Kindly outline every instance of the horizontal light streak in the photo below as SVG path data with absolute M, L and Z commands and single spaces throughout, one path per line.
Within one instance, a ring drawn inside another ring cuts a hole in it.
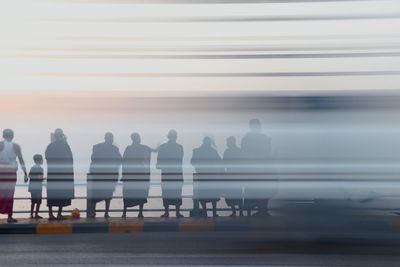
M 37 37 L 36 40 L 65 41 L 118 41 L 132 41 L 136 42 L 141 41 L 182 41 L 219 41 L 217 42 L 226 41 L 262 41 L 269 40 L 267 41 L 280 40 L 278 41 L 287 40 L 314 40 L 318 41 L 325 40 L 339 40 L 346 39 L 344 40 L 365 39 L 378 39 L 380 40 L 390 38 L 400 38 L 400 33 L 396 34 L 380 34 L 331 34 L 307 35 L 303 34 L 281 35 L 264 35 L 254 36 L 250 35 L 248 36 L 244 35 L 228 36 L 155 36 L 122 36 L 104 35 L 100 36 L 86 35 L 67 35 L 45 36 Z
M 321 16 L 317 15 L 302 16 L 298 15 L 290 16 L 248 16 L 224 17 L 220 16 L 210 17 L 197 17 L 193 16 L 187 17 L 132 17 L 128 18 L 118 17 L 86 18 L 78 17 L 66 18 L 59 17 L 55 18 L 36 18 L 28 19 L 33 21 L 48 22 L 90 23 L 192 23 L 205 22 L 209 23 L 226 22 L 265 22 L 288 21 L 314 21 L 337 20 L 353 20 L 376 19 L 400 19 L 400 13 L 389 13 L 387 14 L 365 14 L 343 15 L 325 15 Z
M 97 3 L 120 4 L 247 4 L 252 3 L 250 4 L 271 3 L 292 3 L 296 4 L 301 3 L 309 3 L 332 2 L 372 2 L 377 0 L 56 0 L 54 1 L 73 3 Z
M 243 51 L 247 52 L 270 51 L 320 51 L 351 50 L 361 50 L 384 49 L 400 49 L 400 44 L 396 43 L 384 43 L 380 44 L 372 44 L 336 45 L 329 46 L 327 45 L 323 46 L 315 45 L 288 45 L 284 46 L 274 45 L 211 45 L 185 46 L 173 46 L 169 45 L 163 46 L 122 46 L 118 47 L 102 46 L 57 46 L 27 47 L 20 49 L 11 49 L 9 50 L 24 51 L 37 51 L 41 52 L 64 51 L 99 51 L 122 52 L 208 52 L 212 51 L 219 52 Z
M 187 55 L 183 54 L 167 55 L 143 55 L 121 54 L 112 55 L 104 54 L 46 54 L 42 53 L 38 54 L 30 53 L 24 53 L 0 55 L 2 57 L 32 58 L 43 59 L 119 59 L 123 59 L 127 60 L 136 59 L 202 59 L 220 59 L 224 60 L 231 59 L 302 59 L 325 58 L 347 58 L 380 57 L 400 57 L 400 51 L 398 52 L 368 52 L 364 53 L 360 52 L 352 53 L 317 53 L 285 54 L 210 54 L 206 55 L 202 54 L 201 55 L 197 54 Z
M 27 75 L 48 76 L 78 77 L 127 77 L 131 78 L 140 77 L 156 78 L 159 77 L 172 78 L 176 77 L 197 78 L 205 78 L 209 77 L 228 78 L 257 77 L 321 77 L 344 76 L 393 76 L 400 75 L 400 70 L 396 71 L 348 71 L 326 72 L 274 72 L 242 73 L 228 72 L 230 73 L 158 73 L 109 73 L 111 72 L 99 73 L 89 72 L 85 73 L 81 72 L 77 73 L 71 72 L 57 72 L 27 73 Z

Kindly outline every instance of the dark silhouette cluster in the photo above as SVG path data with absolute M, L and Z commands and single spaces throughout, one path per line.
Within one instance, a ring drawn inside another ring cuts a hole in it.
M 137 132 L 131 135 L 132 144 L 128 146 L 122 155 L 114 143 L 114 135 L 109 132 L 105 134 L 104 142 L 93 146 L 90 168 L 87 178 L 87 218 L 96 218 L 96 202 L 105 201 L 106 205 L 105 218 L 109 217 L 110 204 L 118 181 L 122 181 L 123 193 L 123 218 L 127 217 L 128 208 L 139 206 L 138 218 L 143 218 L 143 208 L 149 196 L 150 180 L 151 153 L 157 153 L 156 168 L 161 171 L 161 184 L 164 212 L 161 217 L 166 218 L 170 216 L 170 206 L 174 206 L 177 219 L 183 217 L 181 210 L 182 200 L 184 147 L 178 143 L 178 133 L 174 130 L 169 130 L 167 137 L 168 141 L 154 149 L 141 143 L 141 136 Z M 212 137 L 205 136 L 201 145 L 193 150 L 191 163 L 194 168 L 193 179 L 193 207 L 189 216 L 207 216 L 207 203 L 211 203 L 213 217 L 217 217 L 217 202 L 223 197 L 232 211 L 231 217 L 243 215 L 245 209 L 250 217 L 255 210 L 257 215 L 268 215 L 268 195 L 263 180 L 267 174 L 266 170 L 271 159 L 271 143 L 269 137 L 262 133 L 260 120 L 252 119 L 250 123 L 250 131 L 244 136 L 239 146 L 234 135 L 226 139 L 226 149 L 221 157 L 215 148 Z M 14 132 L 7 128 L 3 133 L 4 140 L 0 143 L 0 213 L 8 214 L 8 222 L 16 222 L 12 215 L 14 194 L 18 164 L 17 158 L 25 174 L 25 182 L 29 182 L 29 191 L 31 195 L 31 218 L 40 219 L 39 211 L 42 200 L 42 185 L 45 176 L 42 166 L 44 160 L 41 155 L 34 155 L 35 165 L 27 172 L 19 145 L 13 143 Z M 46 147 L 45 158 L 47 165 L 47 205 L 49 209 L 49 220 L 63 220 L 62 211 L 63 207 L 70 206 L 74 195 L 74 180 L 73 155 L 62 129 L 56 129 L 52 136 L 52 142 Z M 58 207 L 57 217 L 53 213 L 53 207 Z

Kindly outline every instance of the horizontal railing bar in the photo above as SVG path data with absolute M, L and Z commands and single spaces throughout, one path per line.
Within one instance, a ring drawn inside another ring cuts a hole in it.
M 143 209 L 143 212 L 163 212 L 166 210 L 162 209 Z M 110 209 L 109 212 L 112 213 L 119 212 L 123 212 L 123 209 Z M 18 210 L 20 211 L 15 211 L 13 212 L 19 214 L 30 213 L 30 211 L 24 211 Z M 227 208 L 219 208 L 221 209 L 217 209 L 217 211 L 231 211 L 231 209 Z M 180 209 L 181 212 L 189 212 L 193 209 L 185 208 L 187 209 Z M 139 209 L 127 209 L 128 212 L 139 212 Z M 95 211 L 98 212 L 105 212 L 105 210 L 103 209 L 99 209 Z M 48 211 L 44 210 L 38 212 L 42 213 L 48 213 Z M 86 213 L 87 211 L 85 208 L 84 210 L 80 210 L 80 212 Z M 74 210 L 65 210 L 62 212 L 71 212 Z M 169 209 L 170 212 L 176 211 L 176 209 Z M 207 211 L 212 211 L 212 209 L 207 209 Z
M 315 180 L 311 179 L 307 180 L 299 180 L 283 181 L 278 179 L 264 180 L 253 180 L 248 182 L 250 183 L 242 184 L 241 184 L 243 188 L 244 187 L 248 186 L 253 183 L 278 183 L 276 182 L 283 183 L 292 183 L 296 182 L 307 183 L 327 183 L 332 182 L 351 183 L 355 182 L 359 183 L 363 183 L 376 182 L 383 183 L 388 182 L 386 183 L 400 182 L 400 178 L 396 179 L 381 179 L 383 180 L 378 179 L 364 180 L 366 181 L 356 179 L 348 180 L 335 179 L 324 181 Z M 225 183 L 222 181 L 204 181 L 207 183 L 203 183 L 209 185 L 213 183 Z M 243 181 L 225 181 L 225 182 L 230 182 L 229 183 L 234 185 L 235 183 L 243 183 Z M 18 184 L 16 187 L 24 188 L 29 187 L 29 185 Z M 73 186 L 78 187 L 84 187 L 87 185 L 81 184 L 76 184 Z M 43 188 L 46 188 L 46 185 L 43 185 Z M 119 187 L 121 186 L 116 186 Z
M 345 209 L 346 210 L 359 210 L 378 211 L 394 211 L 394 209 L 392 208 L 371 208 L 351 207 L 341 207 L 341 210 Z M 143 209 L 143 212 L 163 212 L 166 210 L 162 209 Z M 119 212 L 123 212 L 123 209 L 110 209 L 109 212 L 112 213 Z M 30 211 L 26 211 L 16 210 L 18 211 L 14 211 L 14 213 L 21 214 L 30 213 Z M 270 208 L 267 210 L 274 211 L 285 210 L 285 208 Z M 227 208 L 217 208 L 217 211 L 231 211 L 231 209 Z M 184 209 L 180 209 L 180 211 L 185 212 L 189 212 L 193 210 L 192 208 L 186 208 Z M 139 212 L 139 209 L 129 209 L 126 211 L 133 212 Z M 99 209 L 95 211 L 98 212 L 105 212 L 105 210 L 103 209 Z M 62 212 L 71 212 L 74 210 L 67 209 L 69 210 L 65 210 Z M 169 209 L 170 213 L 176 211 L 176 209 Z M 42 213 L 48 213 L 48 211 L 44 210 L 38 212 Z M 88 211 L 85 209 L 81 210 L 79 211 L 85 213 Z M 207 211 L 212 211 L 212 209 L 208 207 Z
M 14 200 L 29 200 L 32 198 L 28 197 L 15 197 Z M 155 199 L 162 199 L 162 196 L 149 196 L 146 198 Z M 76 197 L 72 199 L 75 200 L 85 200 L 88 198 L 86 197 Z M 114 196 L 116 197 L 112 197 L 112 199 L 123 199 L 123 197 L 121 196 Z M 189 195 L 185 195 L 181 197 L 184 198 L 193 198 L 193 196 Z M 47 200 L 47 198 L 46 197 L 42 197 L 42 200 Z

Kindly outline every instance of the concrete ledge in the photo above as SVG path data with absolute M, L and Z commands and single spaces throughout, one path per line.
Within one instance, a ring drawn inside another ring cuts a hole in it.
M 33 227 L 34 231 L 35 229 L 37 234 L 71 234 L 73 233 L 73 229 L 72 224 L 68 223 L 61 223 L 57 224 L 53 223 L 49 223 L 47 224 L 42 224 L 32 225 L 32 229 Z
M 181 222 L 179 225 L 179 231 L 184 232 L 201 232 L 214 231 L 215 227 L 215 226 L 213 221 L 206 221 L 202 220 L 204 221 L 191 221 Z
M 109 225 L 109 232 L 112 233 L 118 233 L 139 232 L 143 232 L 144 230 L 144 222 L 142 221 L 126 221 L 124 222 L 111 222 Z
M 177 219 L 173 218 L 167 219 L 158 218 L 134 219 L 129 219 L 125 220 L 120 218 L 100 219 L 90 219 L 55 221 L 49 222 L 45 219 L 39 220 L 21 220 L 15 224 L 7 224 L 4 220 L 0 221 L 0 234 L 68 234 L 91 233 L 127 233 L 150 232 L 223 232 L 248 231 L 283 232 L 289 233 L 294 232 L 315 233 L 319 232 L 332 233 L 383 233 L 400 232 L 400 217 L 394 216 L 360 217 L 333 218 L 307 217 L 280 217 L 254 218 L 237 218 L 197 219 L 189 218 Z

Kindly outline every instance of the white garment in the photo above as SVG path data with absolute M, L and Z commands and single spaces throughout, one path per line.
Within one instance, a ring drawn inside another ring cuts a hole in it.
M 3 149 L 4 150 L 0 151 L 0 164 L 11 165 L 17 167 L 17 156 L 14 149 L 14 143 L 9 141 L 4 140 L 3 143 Z

